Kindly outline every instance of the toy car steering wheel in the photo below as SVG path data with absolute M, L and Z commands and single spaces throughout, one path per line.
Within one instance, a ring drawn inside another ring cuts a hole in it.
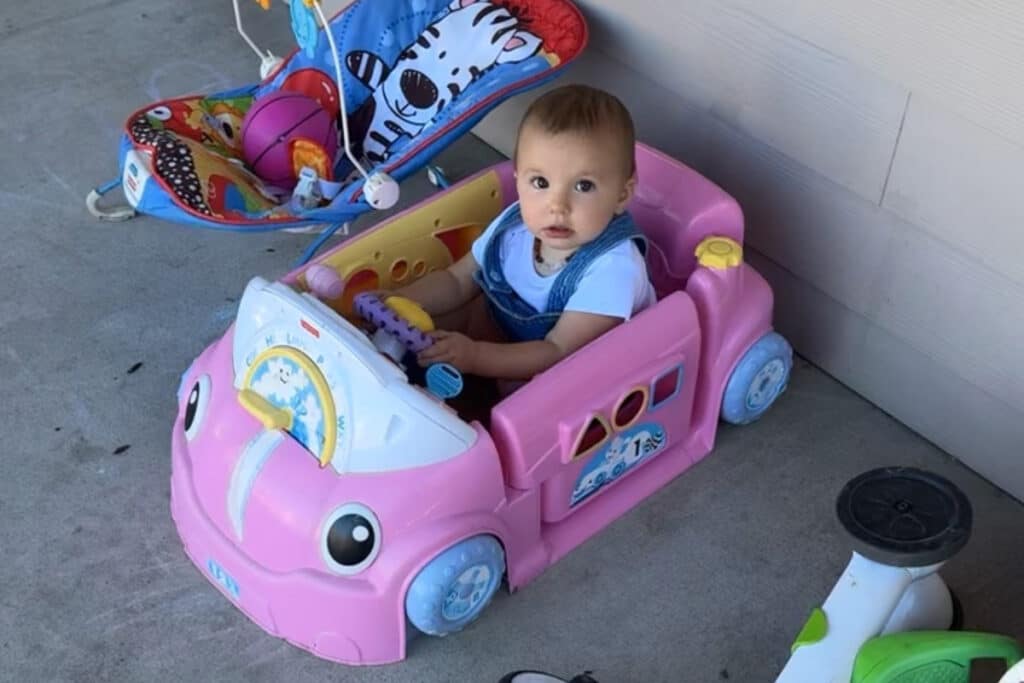
M 406 351 L 418 353 L 430 347 L 435 342 L 428 332 L 435 330 L 431 316 L 414 302 L 403 297 L 391 296 L 383 300 L 372 292 L 364 292 L 354 297 L 353 306 L 358 314 L 377 328 L 373 336 L 373 343 L 379 351 L 400 364 Z M 461 373 L 448 363 L 436 363 L 427 368 L 424 379 L 428 389 L 441 399 L 453 398 L 462 392 L 463 384 Z
M 402 297 L 392 296 L 382 299 L 372 292 L 364 292 L 355 297 L 353 303 L 355 310 L 361 317 L 374 325 L 378 331 L 384 331 L 399 341 L 405 349 L 414 353 L 418 353 L 430 347 L 434 342 L 428 333 L 434 329 L 432 318 L 417 303 Z M 375 335 L 375 344 L 380 336 Z

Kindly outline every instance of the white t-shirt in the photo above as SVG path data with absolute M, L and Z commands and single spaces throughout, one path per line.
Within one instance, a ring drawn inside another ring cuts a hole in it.
M 585 270 L 575 291 L 566 302 L 565 310 L 604 315 L 628 320 L 634 314 L 655 303 L 656 295 L 648 277 L 644 258 L 633 240 L 625 240 L 596 258 Z M 504 277 L 515 292 L 538 311 L 546 310 L 549 293 L 560 272 L 547 276 L 539 275 L 534 268 L 533 236 L 522 223 L 503 232 L 499 251 Z M 482 268 L 486 246 L 493 236 L 499 221 L 495 220 L 472 245 L 472 254 Z

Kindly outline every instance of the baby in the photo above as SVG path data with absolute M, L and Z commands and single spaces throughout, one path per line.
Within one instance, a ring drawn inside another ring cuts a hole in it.
M 520 124 L 514 161 L 518 200 L 501 213 L 472 245 L 471 252 L 445 270 L 435 272 L 393 293 L 413 299 L 435 318 L 435 344 L 418 355 L 419 363 L 448 362 L 465 373 L 505 380 L 526 380 L 543 371 L 655 301 L 644 258 L 646 244 L 625 208 L 633 194 L 636 182 L 633 121 L 623 104 L 609 93 L 583 85 L 571 85 L 552 90 L 533 102 Z

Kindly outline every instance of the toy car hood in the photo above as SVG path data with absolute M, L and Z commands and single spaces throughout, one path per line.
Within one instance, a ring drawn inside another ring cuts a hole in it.
M 239 305 L 232 346 L 233 383 L 243 407 L 263 422 L 265 428 L 285 430 L 325 466 L 330 465 L 338 474 L 397 470 L 437 463 L 465 452 L 476 440 L 476 432 L 440 401 L 409 382 L 403 370 L 377 351 L 368 336 L 311 295 L 295 291 L 288 285 L 255 277 L 248 284 Z

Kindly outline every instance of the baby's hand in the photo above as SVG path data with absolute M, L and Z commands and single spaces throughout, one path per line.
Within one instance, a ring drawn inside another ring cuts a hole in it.
M 430 333 L 435 342 L 430 347 L 419 353 L 417 360 L 423 366 L 445 361 L 464 373 L 471 373 L 473 368 L 476 364 L 476 357 L 479 347 L 475 341 L 460 333 L 441 330 L 437 330 Z

